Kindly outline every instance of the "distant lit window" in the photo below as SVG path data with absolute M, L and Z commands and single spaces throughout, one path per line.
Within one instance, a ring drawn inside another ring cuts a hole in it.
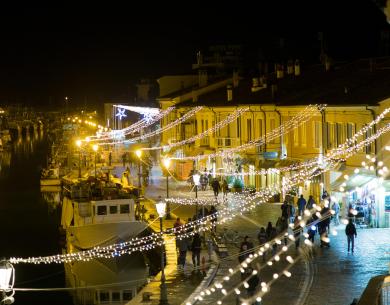
M 293 140 L 294 146 L 299 146 L 299 132 L 297 127 L 296 126 L 293 130 Z
M 97 209 L 97 215 L 107 215 L 107 206 L 98 206 Z
M 251 141 L 252 137 L 252 121 L 251 119 L 247 119 L 247 142 Z
M 336 147 L 335 129 L 335 125 L 332 123 L 327 123 L 327 148 L 330 149 Z
M 354 136 L 355 132 L 355 124 L 353 123 L 348 123 L 347 126 L 347 138 L 350 139 Z
M 115 206 L 110 206 L 110 214 L 117 214 L 118 212 L 118 208 L 115 204 Z
M 321 128 L 321 122 L 317 121 L 314 121 L 313 124 L 313 144 L 314 148 L 320 148 L 321 144 L 321 133 L 322 135 Z
M 129 205 L 120 205 L 120 213 L 123 214 L 128 214 L 130 212 Z
M 299 128 L 300 132 L 299 131 L 300 135 L 301 143 L 302 146 L 306 146 L 307 144 L 307 133 L 306 122 L 304 123 L 302 123 Z

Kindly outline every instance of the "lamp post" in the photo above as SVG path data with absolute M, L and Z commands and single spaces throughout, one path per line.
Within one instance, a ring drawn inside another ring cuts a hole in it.
M 142 186 L 141 181 L 141 164 L 142 150 L 136 150 L 136 152 L 135 152 L 138 158 L 138 186 L 141 191 Z
M 196 206 L 196 212 L 195 214 L 197 218 L 198 212 L 198 202 L 197 200 L 198 196 L 198 192 L 197 194 L 198 187 L 200 183 L 200 177 L 199 173 L 194 173 L 196 174 L 192 174 L 194 175 L 192 176 L 195 187 Z
M 97 173 L 97 168 L 96 170 L 97 162 L 97 157 L 98 145 L 96 144 L 95 143 L 92 147 L 95 153 L 93 154 L 95 154 L 94 158 L 95 172 L 95 179 L 96 181 Z
M 165 167 L 167 171 L 166 180 L 166 198 L 169 198 L 169 186 L 168 182 L 169 174 L 169 168 L 171 163 L 171 159 L 169 158 L 165 158 L 163 161 Z M 166 213 L 166 219 L 171 219 L 170 210 L 170 206 L 169 201 L 166 205 L 167 210 Z
M 81 148 L 82 142 L 81 140 L 77 140 L 76 142 L 76 146 L 77 145 L 79 149 L 78 168 L 78 178 L 81 178 Z
M 15 280 L 15 271 L 13 266 L 10 262 L 6 260 L 2 260 L 1 262 L 0 260 L 0 291 L 2 295 L 1 298 L 0 303 L 3 304 L 11 304 L 15 301 L 14 300 L 13 296 L 15 292 L 14 292 L 13 288 Z M 10 291 L 11 295 L 7 295 Z
M 162 305 L 168 305 L 167 294 L 166 286 L 165 281 L 165 270 L 164 272 L 165 266 L 165 254 L 164 256 L 165 249 L 163 243 L 161 246 L 161 277 L 160 296 L 160 300 L 159 304 Z M 160 222 L 160 226 L 161 238 L 163 238 L 163 228 L 162 223 L 164 215 L 165 217 L 166 207 L 166 202 L 164 201 L 160 201 L 156 203 L 156 209 L 159 216 Z

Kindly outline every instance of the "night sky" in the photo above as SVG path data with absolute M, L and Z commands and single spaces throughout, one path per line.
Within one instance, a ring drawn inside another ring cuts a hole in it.
M 135 95 L 134 84 L 141 78 L 154 78 L 167 74 L 191 72 L 191 64 L 195 63 L 196 51 L 214 44 L 242 44 L 252 63 L 259 59 L 276 60 L 281 53 L 279 46 L 280 37 L 284 38 L 283 56 L 298 57 L 308 64 L 319 61 L 319 50 L 318 31 L 324 32 L 327 52 L 336 60 L 347 60 L 359 57 L 387 55 L 380 42 L 381 30 L 389 30 L 385 17 L 372 0 L 339 1 L 295 1 L 287 6 L 284 1 L 198 2 L 182 2 L 166 7 L 157 7 L 151 2 L 148 7 L 121 6 L 108 2 L 104 6 L 76 7 L 2 7 L 0 17 L 0 105 L 15 102 L 33 106 L 43 105 L 52 107 L 62 105 L 64 96 L 70 96 L 74 104 L 95 105 L 110 97 L 130 97 Z

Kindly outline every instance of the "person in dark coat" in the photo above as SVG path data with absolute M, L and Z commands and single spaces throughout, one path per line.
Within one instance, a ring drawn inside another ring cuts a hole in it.
M 267 240 L 270 240 L 273 227 L 272 224 L 272 222 L 268 222 L 268 224 L 266 230 Z
M 221 188 L 218 180 L 216 179 L 214 179 L 212 183 L 212 186 L 215 198 L 217 199 L 219 194 L 219 192 Z
M 201 243 L 201 239 L 199 233 L 195 233 L 194 237 L 193 235 L 192 245 L 191 243 L 192 259 L 194 268 L 200 268 L 200 261 Z
M 358 237 L 357 236 L 357 233 L 356 228 L 352 221 L 352 219 L 349 219 L 349 223 L 347 225 L 345 229 L 345 232 L 347 236 L 348 248 L 348 252 L 349 252 L 351 248 L 352 254 L 354 251 L 354 238 Z
M 240 253 L 238 259 L 241 264 L 252 252 L 253 254 L 253 250 L 249 250 L 251 249 L 255 248 L 254 247 L 253 243 L 251 242 L 249 236 L 245 236 L 243 241 L 240 246 Z
M 301 216 L 302 216 L 304 211 L 306 207 L 306 201 L 303 196 L 304 195 L 301 195 L 297 202 L 298 210 L 298 215 Z

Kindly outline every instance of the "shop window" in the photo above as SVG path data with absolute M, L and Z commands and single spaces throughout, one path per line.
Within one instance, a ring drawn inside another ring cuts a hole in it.
M 120 292 L 112 292 L 112 302 L 119 302 L 120 300 Z
M 99 295 L 100 296 L 100 300 L 101 304 L 103 302 L 108 302 L 110 301 L 109 292 L 107 291 L 101 291 Z

